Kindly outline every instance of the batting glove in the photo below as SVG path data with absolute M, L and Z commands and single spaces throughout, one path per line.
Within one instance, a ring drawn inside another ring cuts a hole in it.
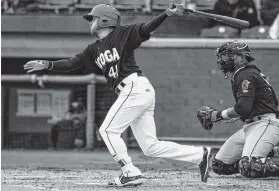
M 46 69 L 48 69 L 49 65 L 49 61 L 37 60 L 33 60 L 28 62 L 24 65 L 24 70 L 27 70 L 27 73 L 32 73 L 30 72 L 38 71 Z
M 172 3 L 168 6 L 170 7 L 166 10 L 166 14 L 169 16 L 175 15 L 182 16 L 183 16 L 183 15 L 185 8 L 184 4 L 183 3 L 179 4 L 174 4 Z

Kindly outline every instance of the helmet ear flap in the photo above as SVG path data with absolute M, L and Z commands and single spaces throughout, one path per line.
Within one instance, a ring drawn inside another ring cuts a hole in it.
M 108 20 L 104 19 L 105 18 L 100 18 L 98 22 L 98 26 L 101 26 L 106 27 L 108 24 Z

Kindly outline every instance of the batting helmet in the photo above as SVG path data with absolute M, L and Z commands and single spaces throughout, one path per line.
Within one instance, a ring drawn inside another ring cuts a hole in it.
M 95 6 L 90 13 L 83 15 L 83 18 L 87 20 L 88 21 L 92 21 L 94 17 L 98 17 L 99 19 L 97 25 L 98 23 L 98 27 L 102 27 L 100 28 L 107 27 L 116 27 L 120 25 L 121 19 L 121 15 L 117 9 L 112 6 L 104 4 L 100 4 Z

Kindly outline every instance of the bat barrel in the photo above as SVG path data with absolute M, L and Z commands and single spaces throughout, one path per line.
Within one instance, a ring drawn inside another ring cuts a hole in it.
M 188 12 L 203 16 L 207 18 L 212 19 L 225 24 L 240 28 L 248 28 L 250 24 L 248 21 L 243 20 L 230 17 L 221 15 L 213 14 L 200 11 L 189 9 L 185 9 L 185 12 Z

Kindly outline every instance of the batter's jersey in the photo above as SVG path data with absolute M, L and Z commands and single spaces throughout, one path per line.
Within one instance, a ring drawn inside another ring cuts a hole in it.
M 267 113 L 274 113 L 279 115 L 278 106 L 278 101 L 275 92 L 263 73 L 254 65 L 248 65 L 239 69 L 238 69 L 232 77 L 232 89 L 236 102 L 238 101 L 240 97 L 253 97 L 254 99 L 252 110 L 249 116 L 242 118 L 243 122 L 246 119 L 250 119 L 256 116 Z
M 107 80 L 108 85 L 110 89 L 115 90 L 116 86 L 126 77 L 135 72 L 142 73 L 136 63 L 134 55 L 134 50 L 139 47 L 141 43 L 149 39 L 150 35 L 143 37 L 140 35 L 139 31 L 142 24 L 136 24 L 134 25 L 120 26 L 116 28 L 106 36 L 106 37 L 91 44 L 82 52 L 75 56 L 80 58 L 81 61 L 80 66 L 84 69 L 86 73 L 102 73 Z

